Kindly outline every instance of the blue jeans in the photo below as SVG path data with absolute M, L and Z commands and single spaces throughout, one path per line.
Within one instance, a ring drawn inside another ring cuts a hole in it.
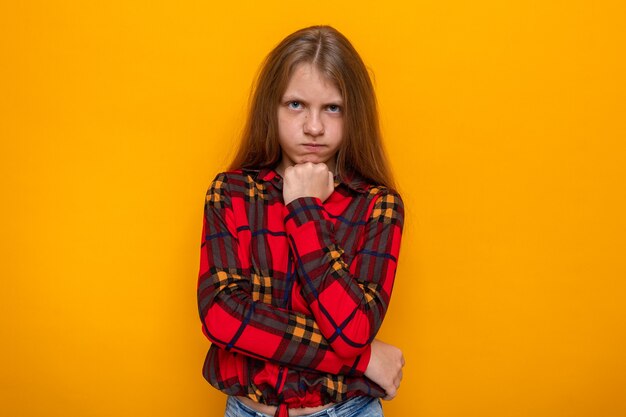
M 360 397 L 355 397 L 346 401 L 336 404 L 329 408 L 301 417 L 383 417 L 382 407 L 380 399 L 371 397 L 362 396 Z M 233 396 L 229 396 L 226 406 L 225 417 L 272 417 L 251 409 Z

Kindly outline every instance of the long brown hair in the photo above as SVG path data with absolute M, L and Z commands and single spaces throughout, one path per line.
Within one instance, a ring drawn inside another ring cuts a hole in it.
M 248 118 L 242 134 L 241 145 L 231 165 L 230 169 L 275 167 L 279 162 L 282 154 L 278 139 L 277 109 L 294 69 L 301 63 L 314 64 L 318 70 L 336 84 L 344 101 L 344 134 L 337 154 L 336 173 L 344 179 L 352 171 L 376 184 L 394 188 L 394 183 L 382 145 L 375 92 L 366 67 L 359 55 L 347 38 L 331 26 L 313 26 L 296 31 L 288 36 L 268 54 L 262 66 L 251 95 Z

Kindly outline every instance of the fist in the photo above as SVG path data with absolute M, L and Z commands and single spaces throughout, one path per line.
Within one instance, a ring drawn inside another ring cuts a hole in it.
M 316 163 L 307 162 L 302 164 L 297 164 L 286 168 L 284 172 L 283 183 L 283 196 L 285 205 L 298 198 L 303 197 L 317 197 L 323 202 L 331 195 L 334 190 L 334 184 L 333 175 L 325 163 Z
M 383 388 L 386 393 L 384 400 L 392 400 L 397 394 L 403 375 L 402 369 L 405 365 L 405 361 L 401 350 L 394 346 L 375 339 L 371 344 L 371 352 L 370 361 L 365 372 L 365 376 Z

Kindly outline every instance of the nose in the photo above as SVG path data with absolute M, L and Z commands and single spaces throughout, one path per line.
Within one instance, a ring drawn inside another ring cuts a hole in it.
M 311 111 L 306 114 L 303 129 L 305 134 L 313 136 L 321 136 L 324 132 L 324 125 L 319 112 L 315 111 Z

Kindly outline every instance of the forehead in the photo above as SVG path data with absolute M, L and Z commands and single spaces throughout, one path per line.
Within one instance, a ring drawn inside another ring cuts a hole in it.
M 288 80 L 284 94 L 298 94 L 320 96 L 324 96 L 324 98 L 332 98 L 340 101 L 342 95 L 335 81 L 327 75 L 321 71 L 314 65 L 310 63 L 300 63 L 295 66 Z

